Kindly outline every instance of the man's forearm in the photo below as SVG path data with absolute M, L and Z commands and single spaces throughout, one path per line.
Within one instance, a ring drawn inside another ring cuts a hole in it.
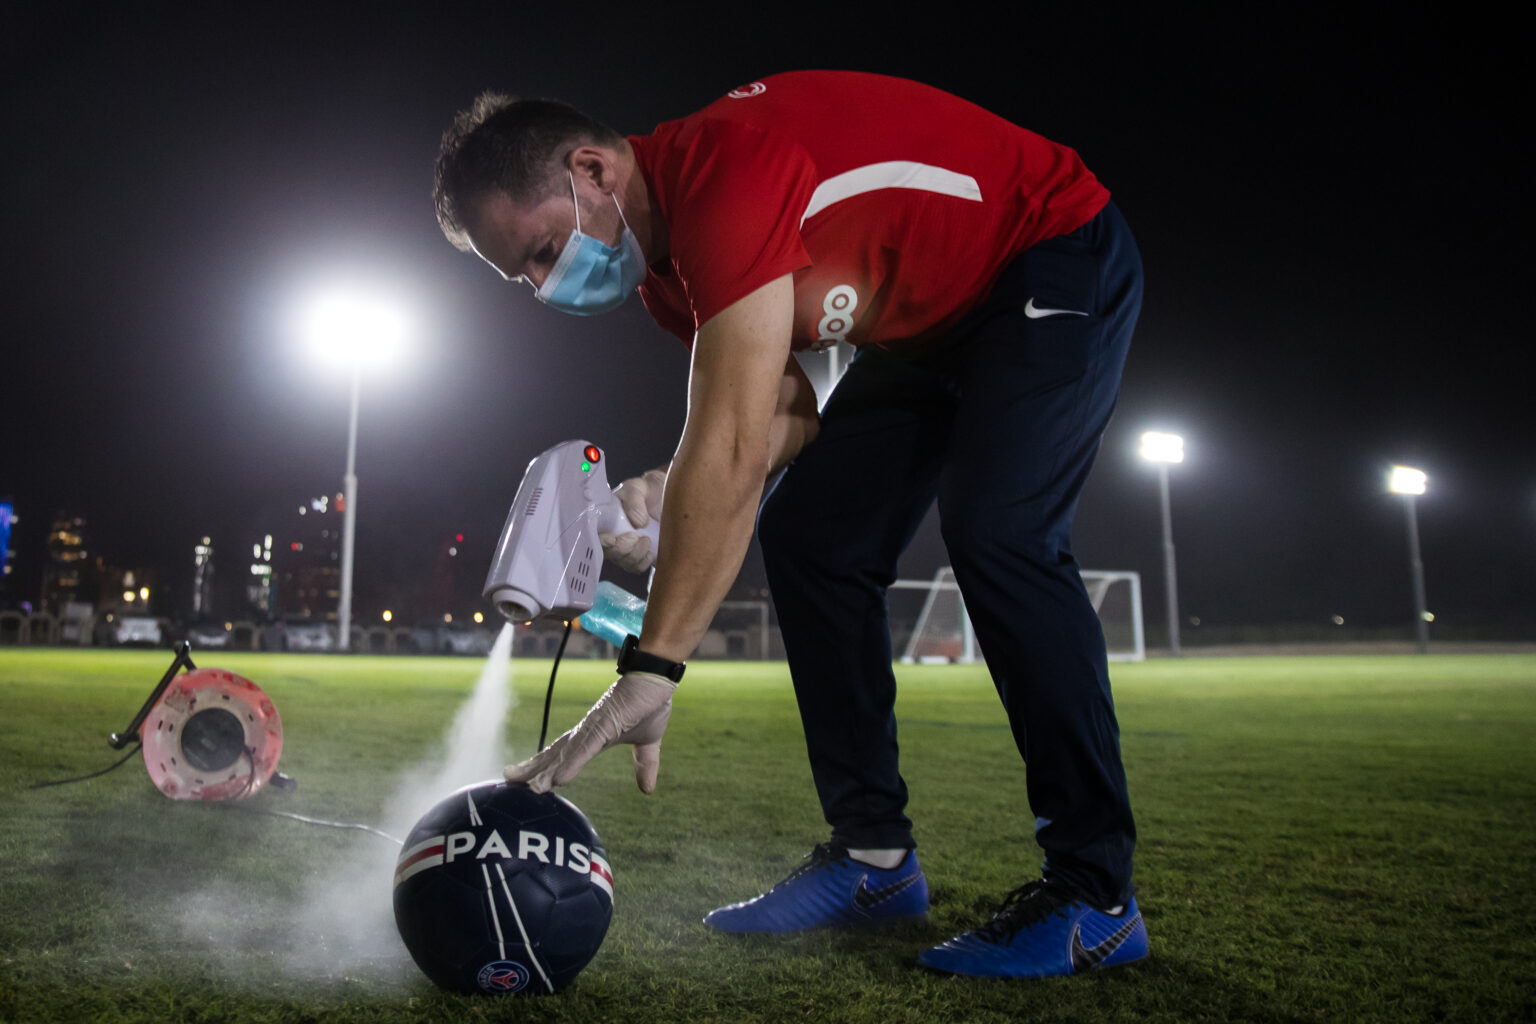
M 664 497 L 658 560 L 641 636 L 642 650 L 676 661 L 685 660 L 697 646 L 738 573 L 750 539 L 763 483 L 780 449 L 797 448 L 803 439 L 799 432 L 775 432 L 776 415 L 783 410 L 793 304 L 792 278 L 787 273 L 735 302 L 699 327 L 690 370 L 688 419 L 670 469 Z
M 642 649 L 673 661 L 685 661 L 697 647 L 739 571 L 750 540 L 765 475 L 766 457 L 739 458 L 711 447 L 691 455 L 681 450 L 669 472 L 657 563 L 642 633 Z

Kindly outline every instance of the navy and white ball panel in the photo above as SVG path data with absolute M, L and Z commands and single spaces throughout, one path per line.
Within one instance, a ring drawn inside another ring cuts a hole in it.
M 573 803 L 555 794 L 536 794 L 524 786 L 492 781 L 462 788 L 427 811 L 408 835 L 397 863 L 394 882 L 394 909 L 400 936 L 419 967 L 439 987 L 467 993 L 540 994 L 556 992 L 568 985 L 596 954 L 611 921 L 614 889 L 606 852 L 590 822 Z

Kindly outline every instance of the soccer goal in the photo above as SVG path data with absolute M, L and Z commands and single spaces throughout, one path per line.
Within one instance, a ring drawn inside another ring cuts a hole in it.
M 902 663 L 973 663 L 981 659 L 974 632 L 951 567 L 941 568 L 931 580 L 896 580 L 891 589 L 916 591 L 923 600 L 901 658 Z M 1081 576 L 1104 631 L 1110 661 L 1140 661 L 1146 656 L 1139 572 L 1082 570 Z
M 736 660 L 767 660 L 771 653 L 770 610 L 768 601 L 758 600 L 722 601 L 695 655 L 700 658 L 720 658 Z

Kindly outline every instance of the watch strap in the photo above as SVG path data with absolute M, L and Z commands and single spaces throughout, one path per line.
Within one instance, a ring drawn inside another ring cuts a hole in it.
M 640 650 L 638 646 L 639 638 L 633 634 L 628 634 L 625 639 L 618 658 L 617 667 L 620 674 L 632 671 L 650 672 L 664 677 L 676 683 L 681 682 L 686 666 L 683 662 L 674 662 Z

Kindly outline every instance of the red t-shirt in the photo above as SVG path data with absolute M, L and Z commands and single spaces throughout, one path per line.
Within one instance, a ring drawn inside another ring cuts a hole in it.
M 1011 257 L 1039 241 L 1074 230 L 1103 209 L 1110 196 L 1074 152 L 952 95 L 915 82 L 865 73 L 810 71 L 779 74 L 742 86 L 689 117 L 660 124 L 650 135 L 629 137 L 658 213 L 668 227 L 670 255 L 664 265 L 653 265 L 639 291 L 657 322 L 690 344 L 697 328 L 733 302 L 788 272 L 795 276 L 794 350 L 824 346 L 838 340 L 895 347 L 939 334 L 985 295 Z

